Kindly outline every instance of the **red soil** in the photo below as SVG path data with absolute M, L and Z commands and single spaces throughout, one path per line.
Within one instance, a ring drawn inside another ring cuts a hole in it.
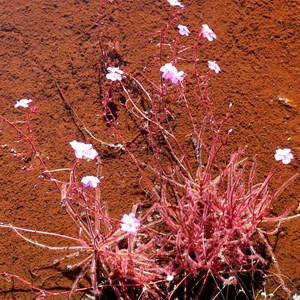
M 284 179 L 299 171 L 300 153 L 300 117 L 299 113 L 300 97 L 300 4 L 298 0 L 249 1 L 239 0 L 181 1 L 187 6 L 180 21 L 190 28 L 192 40 L 198 33 L 202 24 L 207 23 L 218 35 L 217 42 L 203 44 L 201 56 L 202 64 L 208 59 L 217 60 L 222 69 L 221 73 L 211 76 L 209 92 L 218 114 L 222 114 L 232 102 L 233 112 L 229 126 L 234 132 L 228 151 L 232 151 L 243 145 L 248 145 L 247 156 L 258 155 L 258 178 L 262 178 L 277 164 L 273 158 L 276 148 L 291 148 L 295 158 L 291 164 L 282 168 Z M 99 2 L 94 0 L 32 1 L 28 4 L 22 0 L 10 1 L 1 1 L 0 34 L 1 114 L 11 120 L 24 120 L 24 109 L 14 109 L 13 104 L 21 98 L 31 98 L 39 112 L 33 116 L 32 125 L 41 153 L 50 169 L 70 167 L 74 154 L 68 143 L 75 139 L 84 141 L 88 136 L 78 121 L 76 125 L 66 100 L 82 119 L 86 127 L 99 138 L 112 143 L 117 141 L 103 121 L 99 87 L 100 51 L 97 42 L 97 13 Z M 1 124 L 0 174 L 1 192 L 0 221 L 24 227 L 73 235 L 77 230 L 59 205 L 60 197 L 51 183 L 41 181 L 39 170 L 27 171 L 24 166 L 35 165 L 35 159 L 25 162 L 9 153 L 11 148 L 18 149 L 14 142 L 16 134 Z M 149 1 L 139 0 L 115 0 L 107 3 L 101 28 L 111 56 L 119 56 L 123 59 L 122 68 L 129 73 L 139 73 L 147 66 L 147 76 L 156 76 L 157 52 L 158 32 L 175 10 L 164 0 Z M 55 286 L 70 287 L 71 279 L 58 277 L 53 270 L 47 269 L 60 254 L 42 250 L 27 243 L 8 230 L 0 229 L 0 272 L 9 272 L 50 288 Z M 139 178 L 132 163 L 124 156 L 93 142 L 104 158 L 104 175 L 103 195 L 112 215 L 119 218 L 122 214 L 130 212 L 133 203 L 139 202 Z M 281 270 L 288 286 L 295 291 L 300 284 L 300 243 L 299 234 L 300 218 L 284 223 L 275 251 Z M 4 278 L 0 278 L 0 299 L 34 299 L 34 293 L 18 282 L 9 282 Z M 299 206 L 300 192 L 298 179 L 274 204 L 274 214 L 284 212 L 289 206 Z M 276 288 L 271 277 L 267 281 L 269 293 Z M 126 138 L 133 139 L 134 135 L 128 131 Z M 279 292 L 275 299 L 285 299 Z M 92 171 L 95 167 L 92 163 L 87 165 Z

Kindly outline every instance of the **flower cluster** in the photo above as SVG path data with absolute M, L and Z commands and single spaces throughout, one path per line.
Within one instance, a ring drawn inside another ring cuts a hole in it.
M 167 63 L 161 67 L 160 70 L 164 74 L 161 76 L 165 79 L 170 79 L 173 84 L 177 84 L 183 81 L 184 77 L 184 71 L 178 71 L 176 67 L 171 63 Z M 107 69 L 108 73 L 106 74 L 106 78 L 112 81 L 121 81 L 123 77 L 124 72 L 118 67 L 108 67 Z M 203 24 L 202 29 L 199 35 L 211 41 L 216 40 L 216 35 L 210 28 L 207 24 Z M 190 31 L 187 26 L 179 24 L 178 26 L 179 34 L 185 36 L 190 36 Z M 217 63 L 214 61 L 208 61 L 208 68 L 218 74 L 221 70 Z M 173 6 L 177 6 L 184 7 L 178 0 L 167 0 Z
M 185 73 L 178 72 L 176 68 L 171 64 L 173 63 L 168 63 L 161 67 L 161 69 L 160 69 L 163 73 L 163 78 L 168 79 L 169 79 L 175 84 L 182 81 L 183 79 L 183 74 Z M 199 35 L 200 36 L 204 38 L 208 39 L 208 41 L 212 41 L 218 37 L 216 35 L 213 31 L 207 24 L 203 24 L 202 29 Z M 217 63 L 214 61 L 208 61 L 208 65 L 209 69 L 217 73 L 219 73 L 221 70 Z M 184 36 L 188 36 L 191 34 L 190 33 L 189 29 L 185 26 L 180 24 L 179 26 L 178 24 L 179 34 Z M 176 6 L 185 7 L 177 0 L 168 0 L 168 1 L 172 6 Z

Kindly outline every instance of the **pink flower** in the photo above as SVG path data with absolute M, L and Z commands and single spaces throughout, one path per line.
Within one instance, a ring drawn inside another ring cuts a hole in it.
M 167 63 L 159 69 L 161 70 L 159 71 L 163 72 L 162 78 L 171 80 L 173 84 L 176 84 L 183 81 L 184 77 L 183 79 L 184 72 L 182 71 L 178 71 L 175 66 L 174 67 L 172 63 Z
M 280 148 L 276 150 L 276 154 L 274 156 L 276 161 L 280 161 L 281 160 L 283 164 L 289 164 L 293 158 L 293 154 L 292 154 L 290 149 L 286 148 L 284 149 L 280 149 Z
M 140 226 L 141 225 L 138 219 L 136 218 L 134 213 L 130 213 L 129 215 L 125 214 L 123 216 L 121 220 L 121 230 L 126 231 L 130 234 L 135 234 Z
M 182 35 L 189 36 L 190 32 L 189 30 L 186 26 L 182 25 L 178 25 L 178 27 L 180 35 Z
M 106 74 L 106 78 L 113 81 L 120 81 L 122 80 L 122 76 L 124 72 L 123 71 L 118 68 L 120 67 L 109 67 L 108 66 L 107 71 L 110 73 Z
M 70 142 L 70 144 L 75 151 L 75 155 L 78 159 L 82 159 L 84 158 L 93 160 L 98 154 L 96 150 L 94 150 L 91 144 L 86 144 L 82 142 L 78 142 L 74 140 L 75 141 Z
M 212 41 L 217 38 L 215 33 L 211 30 L 207 24 L 203 24 L 202 27 L 201 33 L 200 33 L 202 37 L 206 38 L 210 41 Z
M 217 63 L 214 61 L 208 61 L 208 65 L 209 69 L 212 69 L 210 70 L 217 72 L 215 73 L 219 73 L 221 70 Z
M 171 6 L 175 6 L 184 7 L 178 0 L 168 0 L 168 2 L 169 2 Z
M 93 176 L 87 176 L 83 177 L 81 181 L 85 190 L 86 188 L 91 187 L 96 188 L 97 186 L 100 182 L 100 181 L 97 177 Z
M 29 103 L 33 102 L 32 101 L 31 99 L 22 99 L 18 101 L 17 101 L 15 105 L 14 106 L 15 108 L 20 107 L 27 108 L 29 107 Z

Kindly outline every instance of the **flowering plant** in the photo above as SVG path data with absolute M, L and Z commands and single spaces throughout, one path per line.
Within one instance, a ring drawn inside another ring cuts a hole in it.
M 74 140 L 70 142 L 76 158 L 71 166 L 69 180 L 59 180 L 53 177 L 31 136 L 27 135 L 13 123 L 3 117 L 0 118 L 18 133 L 29 146 L 31 153 L 37 156 L 44 179 L 54 183 L 61 196 L 61 205 L 75 225 L 78 232 L 76 236 L 29 229 L 1 223 L 0 227 L 11 229 L 22 238 L 32 244 L 51 251 L 66 251 L 70 252 L 56 261 L 57 266 L 71 258 L 76 262 L 67 269 L 78 270 L 71 288 L 66 291 L 53 291 L 36 285 L 14 274 L 2 273 L 6 277 L 20 280 L 38 294 L 39 299 L 52 296 L 75 298 L 78 293 L 83 293 L 82 297 L 95 299 L 112 294 L 116 299 L 137 300 L 147 300 L 200 299 L 205 296 L 215 299 L 219 296 L 224 298 L 230 285 L 248 296 L 249 292 L 241 280 L 246 275 L 250 276 L 269 262 L 260 250 L 262 243 L 276 267 L 281 286 L 289 293 L 283 281 L 272 249 L 266 237 L 270 232 L 261 228 L 261 224 L 272 222 L 276 224 L 274 232 L 278 231 L 280 223 L 287 218 L 290 209 L 280 216 L 271 218 L 269 214 L 273 202 L 284 188 L 298 176 L 290 178 L 274 192 L 270 187 L 270 182 L 275 177 L 279 164 L 261 183 L 255 183 L 256 160 L 251 163 L 243 159 L 245 147 L 229 155 L 226 148 L 231 131 L 225 131 L 224 126 L 231 114 L 227 113 L 220 119 L 216 117 L 212 108 L 213 104 L 207 94 L 208 76 L 199 76 L 197 50 L 204 37 L 209 41 L 216 39 L 216 35 L 205 23 L 201 29 L 197 41 L 192 48 L 192 61 L 186 73 L 177 69 L 179 63 L 184 67 L 180 54 L 188 48 L 177 49 L 176 39 L 164 40 L 165 36 L 171 22 L 179 22 L 177 13 L 163 28 L 161 34 L 159 62 L 156 66 L 156 78 L 149 80 L 152 93 L 135 77 L 125 70 L 126 77 L 120 67 L 106 67 L 116 65 L 105 54 L 105 44 L 100 38 L 99 43 L 103 52 L 103 77 L 106 81 L 107 87 L 102 95 L 103 116 L 117 142 L 111 148 L 126 156 L 136 170 L 139 184 L 135 189 L 140 198 L 148 200 L 148 208 L 142 201 L 127 210 L 132 212 L 115 217 L 110 216 L 107 205 L 101 194 L 103 186 L 101 180 L 106 161 L 100 147 L 111 147 L 111 143 L 104 143 L 90 133 L 87 144 Z M 130 127 L 138 132 L 131 141 L 126 140 L 121 122 L 114 110 L 115 98 L 121 99 L 124 116 Z M 290 149 L 277 149 L 275 159 L 285 164 L 291 163 L 293 156 Z M 36 235 L 62 239 L 65 244 L 53 245 L 40 242 L 35 239 Z M 96 161 L 97 172 L 89 173 L 80 169 L 87 160 Z M 216 61 L 208 61 L 208 68 L 216 73 L 221 71 Z M 189 36 L 190 32 L 186 26 L 178 25 L 180 35 Z M 164 45 L 170 45 L 173 52 L 162 55 Z M 178 0 L 167 0 L 173 6 L 184 7 Z M 183 121 L 188 129 L 183 135 L 179 129 Z M 17 106 L 28 107 L 28 101 L 17 102 Z M 195 90 L 190 91 L 185 87 L 194 82 Z M 97 175 L 79 177 L 80 173 Z M 30 133 L 30 123 L 26 123 Z

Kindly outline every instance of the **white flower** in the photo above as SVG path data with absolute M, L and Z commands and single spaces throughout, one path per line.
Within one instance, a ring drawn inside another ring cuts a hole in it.
M 292 296 L 294 297 L 291 299 L 296 300 L 300 300 L 300 295 L 296 294 Z
M 94 150 L 91 144 L 86 144 L 82 142 L 78 142 L 74 140 L 75 141 L 70 142 L 70 144 L 74 150 L 75 151 L 75 155 L 78 159 L 82 159 L 84 158 L 93 160 L 98 154 L 96 150 Z
M 20 107 L 28 108 L 29 107 L 29 103 L 33 102 L 32 101 L 31 99 L 22 99 L 18 101 L 17 101 L 15 105 L 14 106 L 15 108 Z
M 184 7 L 178 0 L 168 0 L 168 2 L 169 2 L 171 6 L 175 6 Z
M 134 213 L 130 213 L 129 215 L 125 214 L 123 216 L 121 220 L 121 230 L 126 231 L 130 234 L 134 234 L 136 233 L 138 228 L 140 227 L 140 223 L 138 219 L 136 218 Z
M 106 78 L 113 81 L 120 81 L 122 80 L 122 76 L 124 72 L 123 71 L 118 68 L 120 67 L 109 67 L 108 66 L 107 71 L 110 73 L 106 74 Z
M 174 67 L 172 63 L 167 63 L 159 69 L 161 70 L 159 71 L 163 72 L 162 78 L 171 80 L 173 84 L 176 84 L 182 81 L 183 81 L 184 77 L 183 79 L 184 72 L 182 71 L 178 71 L 175 66 Z
M 267 297 L 267 293 L 263 291 L 262 293 L 261 291 L 261 297 L 267 298 L 265 297 Z
M 274 156 L 276 161 L 280 161 L 281 160 L 283 164 L 289 164 L 293 158 L 293 154 L 292 154 L 290 149 L 286 148 L 284 149 L 280 149 L 280 148 L 276 150 L 276 154 Z
M 171 281 L 175 278 L 174 277 L 173 275 L 167 275 L 166 281 L 167 279 L 167 281 Z
M 178 25 L 178 27 L 180 35 L 182 35 L 189 36 L 190 32 L 188 28 L 187 27 L 187 26 L 182 25 Z
M 217 63 L 214 61 L 208 61 L 208 65 L 209 69 L 212 69 L 210 70 L 217 72 L 215 73 L 219 73 L 221 70 Z
M 207 24 L 203 24 L 202 26 L 201 35 L 205 38 L 206 38 L 210 41 L 212 41 L 217 38 L 215 33 L 211 30 Z
M 93 176 L 87 176 L 83 177 L 81 181 L 85 189 L 89 187 L 91 187 L 96 188 L 100 181 L 97 177 Z

